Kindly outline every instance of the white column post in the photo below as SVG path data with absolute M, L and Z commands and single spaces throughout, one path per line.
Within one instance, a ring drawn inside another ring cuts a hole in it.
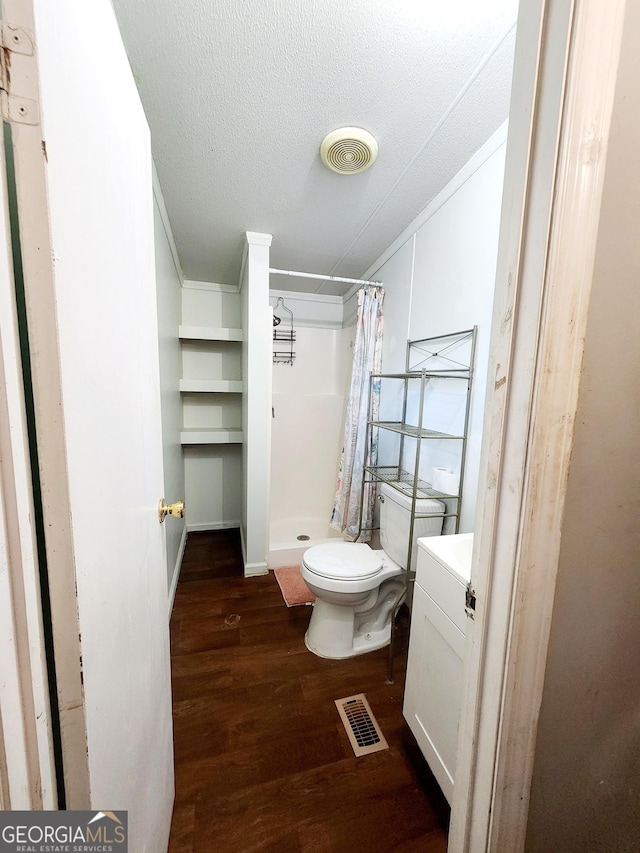
M 269 304 L 269 251 L 272 239 L 271 235 L 246 231 L 247 243 L 240 281 L 244 337 L 242 366 L 243 372 L 243 509 L 241 527 L 245 577 L 268 573 L 266 558 L 268 546 L 271 438 L 272 313 Z

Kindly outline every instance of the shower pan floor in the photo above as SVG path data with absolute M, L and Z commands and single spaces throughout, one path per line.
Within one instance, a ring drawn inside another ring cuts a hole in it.
M 330 528 L 327 520 L 308 518 L 299 518 L 273 522 L 270 526 L 270 538 L 267 562 L 270 569 L 282 566 L 299 565 L 303 554 L 309 547 L 341 539 L 341 534 Z

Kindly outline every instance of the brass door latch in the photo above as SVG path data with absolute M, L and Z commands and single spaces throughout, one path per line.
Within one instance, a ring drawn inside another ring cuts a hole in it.
M 165 500 L 163 497 L 160 502 L 158 510 L 159 522 L 163 523 L 167 515 L 171 515 L 177 518 L 184 518 L 185 506 L 184 501 L 178 501 L 171 504 L 166 504 Z

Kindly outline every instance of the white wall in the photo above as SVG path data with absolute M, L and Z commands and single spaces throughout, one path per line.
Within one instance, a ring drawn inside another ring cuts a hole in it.
M 636 164 L 640 143 L 640 64 L 637 48 L 640 31 L 640 6 L 628 3 L 609 146 L 578 409 L 566 499 L 558 576 L 533 772 L 526 850 L 531 853 L 555 850 L 571 853 L 637 850 L 640 821 L 640 753 L 638 736 L 640 699 L 640 527 L 639 430 L 640 338 L 638 334 L 640 261 L 640 172 Z
M 183 284 L 182 319 L 182 325 L 210 327 L 235 328 L 241 328 L 241 321 L 240 301 L 237 287 L 213 283 L 185 280 Z
M 177 331 L 182 311 L 181 274 L 173 249 L 171 234 L 159 186 L 154 175 L 154 226 L 156 273 L 156 296 L 157 302 L 163 450 L 165 495 L 167 503 L 185 498 L 185 479 L 183 457 L 180 442 L 180 431 L 182 427 L 182 403 L 178 387 L 182 369 L 181 351 Z M 172 518 L 165 525 L 167 556 L 167 584 L 171 599 L 178 577 L 186 535 L 186 521 Z
M 364 275 L 364 277 L 382 280 L 385 290 L 384 311 L 383 372 L 404 371 L 407 340 L 445 334 L 478 326 L 478 334 L 460 532 L 473 531 L 477 488 L 489 342 L 497 253 L 507 128 L 501 128 L 407 230 Z M 440 465 L 456 469 L 458 455 L 451 452 L 451 443 L 441 442 L 435 447 L 423 442 L 426 466 Z
M 188 530 L 210 530 L 228 527 L 236 527 L 240 526 L 241 504 L 241 445 L 219 445 L 185 446 L 184 457 Z

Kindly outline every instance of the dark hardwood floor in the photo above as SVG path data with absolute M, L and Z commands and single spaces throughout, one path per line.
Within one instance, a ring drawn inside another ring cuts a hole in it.
M 238 530 L 191 534 L 188 539 L 171 622 L 176 794 L 169 853 L 220 853 L 341 851 L 445 853 L 449 809 L 401 715 L 408 620 L 400 618 L 395 685 L 385 684 L 387 649 L 343 661 L 327 661 L 309 653 L 303 642 L 311 611 L 309 607 L 286 608 L 273 574 L 243 580 Z M 390 749 L 356 759 L 334 706 L 334 699 L 364 691 L 388 743 Z

